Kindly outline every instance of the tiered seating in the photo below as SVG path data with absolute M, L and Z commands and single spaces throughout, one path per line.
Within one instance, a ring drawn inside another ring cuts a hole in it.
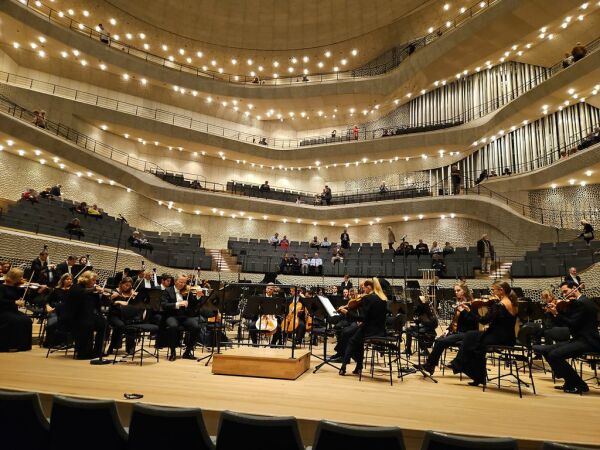
M 345 253 L 344 263 L 331 264 L 331 249 L 322 248 L 320 249 L 310 248 L 308 241 L 290 241 L 290 247 L 286 250 L 270 245 L 267 240 L 229 238 L 228 247 L 241 263 L 243 272 L 254 272 L 258 273 L 277 272 L 283 254 L 287 252 L 291 256 L 295 254 L 300 260 L 306 253 L 310 257 L 317 251 L 323 260 L 323 275 L 330 276 L 342 276 L 346 274 L 353 276 L 369 276 L 380 275 L 388 277 L 403 277 L 406 267 L 406 276 L 412 278 L 420 278 L 422 275 L 419 269 L 430 269 L 432 265 L 431 255 L 407 255 L 405 265 L 403 256 L 394 255 L 393 250 L 383 249 L 381 243 L 353 243 Z M 456 248 L 455 254 L 445 256 L 444 261 L 447 267 L 446 275 L 453 278 L 459 276 L 473 277 L 473 269 L 479 265 L 479 259 L 474 249 Z
M 385 193 L 375 192 L 368 192 L 352 194 L 333 194 L 331 204 L 333 205 L 359 203 L 420 197 L 430 196 L 430 188 L 428 183 L 421 183 L 395 189 L 391 188 Z M 265 192 L 260 190 L 260 185 L 233 181 L 227 183 L 227 191 L 239 195 L 289 202 L 296 202 L 299 196 L 302 203 L 312 205 L 315 201 L 315 194 L 285 189 L 271 187 L 270 191 Z
M 570 267 L 576 267 L 578 271 L 585 269 L 594 263 L 600 261 L 600 255 L 594 255 L 600 248 L 600 241 L 592 241 L 589 248 L 584 241 L 575 241 L 573 242 L 549 243 L 542 243 L 537 251 L 527 251 L 523 261 L 515 261 L 512 265 L 511 272 L 513 277 L 554 277 L 566 275 Z
M 64 226 L 75 217 L 79 219 L 85 234 L 80 241 L 101 245 L 116 247 L 119 239 L 120 221 L 103 212 L 102 219 L 76 213 L 70 209 L 76 204 L 69 200 L 62 201 L 41 199 L 40 203 L 32 204 L 27 201 L 19 201 L 0 216 L 0 225 L 13 228 L 61 237 L 79 238 L 69 236 Z M 151 231 L 142 231 L 153 247 L 153 251 L 132 247 L 127 240 L 134 230 L 128 223 L 123 223 L 123 231 L 121 237 L 121 248 L 137 252 L 157 264 L 180 268 L 189 268 L 200 267 L 204 270 L 211 270 L 212 257 L 205 255 L 205 249 L 200 247 L 200 236 L 191 234 L 161 234 Z

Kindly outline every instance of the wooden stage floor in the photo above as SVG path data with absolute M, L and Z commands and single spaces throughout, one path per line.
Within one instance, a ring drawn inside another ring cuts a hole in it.
M 119 402 L 123 420 L 128 421 L 130 401 L 124 400 L 123 393 L 139 393 L 144 395 L 142 402 L 170 406 L 195 406 L 203 409 L 209 432 L 215 434 L 219 412 L 227 409 L 240 412 L 267 415 L 289 415 L 298 417 L 305 445 L 310 445 L 317 420 L 326 419 L 345 423 L 369 425 L 395 425 L 404 429 L 407 448 L 419 449 L 423 432 L 429 429 L 468 435 L 511 436 L 519 439 L 521 448 L 537 448 L 545 440 L 591 445 L 600 444 L 600 391 L 593 389 L 585 396 L 574 396 L 554 390 L 550 374 L 535 373 L 537 396 L 527 391 L 520 400 L 515 386 L 499 390 L 492 386 L 484 392 L 479 388 L 471 387 L 454 375 L 436 376 L 440 383 L 436 384 L 417 375 L 411 375 L 390 385 L 385 373 L 359 382 L 356 376 L 340 377 L 332 367 L 325 367 L 316 374 L 309 371 L 293 381 L 212 375 L 210 366 L 188 360 L 169 362 L 163 357 L 158 364 L 149 358 L 142 367 L 130 363 L 96 366 L 57 353 L 45 359 L 45 350 L 37 348 L 25 353 L 0 353 L 0 388 L 101 399 L 113 399 Z M 44 407 L 49 405 L 48 399 L 44 396 Z M 313 358 L 311 367 L 320 362 Z

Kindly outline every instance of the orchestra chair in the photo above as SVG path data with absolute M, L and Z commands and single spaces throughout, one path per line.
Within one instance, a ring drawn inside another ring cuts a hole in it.
M 312 450 L 328 450 L 333 449 L 356 450 L 405 450 L 402 430 L 397 427 L 372 427 L 344 425 L 324 420 L 320 420 L 316 432 Z
M 162 449 L 173 448 L 193 448 L 199 450 L 214 450 L 215 446 L 207 432 L 203 418 L 201 408 L 171 408 L 147 405 L 135 403 L 133 407 L 129 430 L 128 450 L 146 450 L 156 448 Z
M 75 349 L 74 338 L 71 332 L 57 329 L 55 333 L 56 342 L 52 343 L 47 346 L 47 350 L 46 359 L 51 354 L 58 352 L 64 351 L 66 357 L 70 349 Z M 73 358 L 75 359 L 77 355 L 74 350 Z M 44 336 L 47 334 L 44 332 Z
M 156 362 L 159 362 L 159 349 L 155 346 L 154 352 L 149 351 L 145 346 L 146 342 L 148 342 L 148 346 L 154 337 L 155 340 L 159 330 L 159 326 L 154 324 L 144 323 L 140 323 L 138 324 L 129 324 L 125 326 L 120 346 L 116 350 L 114 355 L 113 364 L 117 362 L 117 357 L 122 347 L 122 339 L 128 336 L 133 336 L 135 341 L 134 348 L 134 352 L 131 354 L 133 362 L 139 354 L 139 365 L 143 365 L 144 354 L 156 359 Z
M 38 394 L 27 392 L 14 392 L 0 391 L 0 431 L 2 447 L 9 449 L 43 449 L 47 448 L 49 436 L 49 424 L 43 412 Z
M 385 366 L 387 360 L 388 372 L 391 386 L 393 383 L 393 367 L 395 362 L 399 378 L 403 381 L 403 375 L 400 369 L 400 349 L 398 337 L 368 337 L 364 339 L 363 348 L 363 371 L 360 372 L 359 381 L 361 381 L 364 368 L 368 367 L 371 378 L 374 378 L 375 366 L 378 362 L 378 354 L 383 356 Z
M 596 389 L 600 388 L 600 379 L 598 373 L 598 367 L 600 364 L 600 353 L 596 352 L 588 352 L 578 357 L 577 360 L 579 363 L 579 374 L 584 382 L 595 381 L 597 386 Z M 588 378 L 584 378 L 583 368 L 587 363 L 593 371 L 593 375 L 589 376 Z
M 268 417 L 242 414 L 224 410 L 220 417 L 216 445 L 216 450 L 261 450 L 273 443 L 278 450 L 304 450 L 297 422 L 294 417 Z
M 80 450 L 84 448 L 88 450 L 125 450 L 127 441 L 127 434 L 121 424 L 115 401 L 88 400 L 68 398 L 61 396 L 54 396 L 50 424 L 50 450 Z
M 460 348 L 460 343 L 457 344 L 457 345 L 446 348 L 443 353 L 441 358 L 440 359 L 440 363 L 442 376 L 446 375 L 445 374 L 445 370 L 447 365 L 447 353 L 448 351 L 453 352 L 457 354 Z M 460 381 L 462 381 L 463 375 L 460 371 L 459 376 Z
M 593 448 L 587 447 L 583 447 L 566 444 L 548 442 L 544 442 L 542 449 L 543 450 L 590 450 Z
M 477 438 L 454 435 L 431 431 L 427 431 L 420 450 L 517 450 L 518 448 L 516 440 L 509 438 Z
M 519 397 L 522 398 L 522 384 L 526 387 L 531 386 L 534 396 L 536 393 L 534 381 L 532 372 L 533 360 L 532 337 L 533 329 L 529 327 L 520 327 L 517 337 L 517 342 L 514 346 L 492 345 L 486 347 L 487 358 L 493 361 L 498 366 L 498 373 L 496 377 L 487 377 L 487 381 L 492 381 L 497 380 L 498 389 L 502 379 L 510 377 L 516 381 L 518 388 Z M 529 376 L 529 383 L 525 382 L 520 375 L 521 370 Z M 501 367 L 507 364 L 509 372 L 501 375 Z M 483 382 L 483 392 L 486 388 L 487 382 Z

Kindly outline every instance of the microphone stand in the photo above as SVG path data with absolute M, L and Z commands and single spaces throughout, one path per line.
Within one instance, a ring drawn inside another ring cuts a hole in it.
M 113 279 L 116 275 L 118 261 L 121 242 L 123 229 L 123 225 L 124 223 L 128 223 L 126 219 L 120 214 L 118 215 L 118 219 L 120 222 L 119 233 L 118 238 L 117 247 L 114 264 L 113 273 Z

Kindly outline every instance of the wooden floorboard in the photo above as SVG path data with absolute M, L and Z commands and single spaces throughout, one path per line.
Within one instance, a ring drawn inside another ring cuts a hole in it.
M 194 406 L 203 408 L 210 432 L 215 432 L 218 414 L 227 409 L 240 412 L 267 415 L 292 415 L 300 420 L 305 444 L 309 445 L 317 420 L 326 419 L 345 423 L 369 425 L 395 425 L 404 429 L 408 448 L 417 448 L 423 431 L 428 429 L 470 435 L 511 436 L 520 440 L 523 448 L 539 448 L 539 443 L 545 440 L 591 445 L 600 444 L 600 391 L 594 389 L 585 396 L 574 396 L 554 390 L 550 374 L 536 373 L 537 396 L 527 391 L 521 400 L 515 386 L 500 390 L 490 386 L 486 392 L 469 386 L 454 375 L 438 376 L 438 385 L 413 374 L 402 382 L 397 379 L 391 387 L 384 371 L 374 380 L 367 378 L 360 382 L 356 376 L 340 377 L 333 368 L 325 367 L 316 374 L 309 371 L 293 381 L 212 375 L 210 366 L 188 360 L 152 362 L 150 357 L 142 367 L 127 362 L 115 365 L 95 366 L 56 353 L 46 360 L 43 349 L 35 348 L 27 353 L 0 353 L 0 388 L 35 391 L 48 394 L 59 394 L 102 399 L 112 399 L 123 402 L 123 394 L 134 392 L 144 394 L 143 402 L 171 406 Z M 311 365 L 315 366 L 319 361 L 313 358 Z

